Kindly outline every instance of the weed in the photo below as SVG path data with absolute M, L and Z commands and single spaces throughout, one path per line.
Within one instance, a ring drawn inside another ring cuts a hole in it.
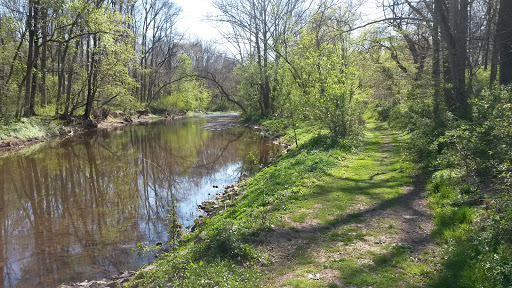
M 296 214 L 292 215 L 291 219 L 293 219 L 291 220 L 297 223 L 304 223 L 306 219 L 307 215 L 304 213 L 299 213 L 301 214 Z
M 33 117 L 29 119 L 23 118 L 17 122 L 10 123 L 9 125 L 4 126 L 0 126 L 0 140 L 5 140 L 9 138 L 15 138 L 19 139 L 23 141 L 39 138 L 43 138 L 51 135 L 58 134 L 60 129 L 63 127 L 63 122 L 49 118 L 41 117 Z

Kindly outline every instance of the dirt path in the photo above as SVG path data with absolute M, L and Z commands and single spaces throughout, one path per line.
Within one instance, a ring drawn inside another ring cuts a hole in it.
M 368 146 L 354 158 L 341 161 L 339 167 L 329 175 L 319 181 L 314 187 L 318 196 L 297 205 L 292 211 L 298 211 L 291 214 L 283 215 L 283 225 L 268 234 L 262 248 L 273 264 L 264 271 L 268 277 L 267 284 L 272 287 L 419 287 L 427 285 L 429 275 L 434 269 L 435 246 L 431 236 L 433 225 L 430 213 L 424 193 L 425 182 L 420 176 L 411 181 L 410 164 L 403 161 L 400 136 L 388 130 L 374 127 L 369 134 Z

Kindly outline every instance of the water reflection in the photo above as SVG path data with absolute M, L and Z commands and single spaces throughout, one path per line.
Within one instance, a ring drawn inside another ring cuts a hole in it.
M 207 199 L 212 199 L 219 190 L 212 187 L 233 184 L 243 173 L 250 173 L 256 169 L 258 161 L 264 164 L 279 148 L 264 142 L 263 138 L 253 131 L 240 127 L 219 131 L 208 131 L 201 128 L 206 122 L 206 118 L 132 126 L 118 131 L 102 132 L 58 142 L 48 143 L 30 153 L 18 153 L 0 158 L 0 266 L 2 270 L 0 282 L 7 287 L 54 287 L 60 284 L 105 277 L 116 272 L 134 269 L 149 259 L 135 255 L 131 250 L 139 241 L 153 243 L 167 239 L 168 224 L 166 220 L 171 199 L 176 202 L 179 221 L 189 226 L 198 215 L 196 205 Z

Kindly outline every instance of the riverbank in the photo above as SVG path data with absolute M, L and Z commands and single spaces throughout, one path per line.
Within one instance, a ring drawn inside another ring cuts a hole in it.
M 175 115 L 171 117 L 159 115 L 148 114 L 137 117 L 130 117 L 123 114 L 113 114 L 98 122 L 92 120 L 86 121 L 77 118 L 73 118 L 69 120 L 61 120 L 51 117 L 38 116 L 29 118 L 23 118 L 18 122 L 7 125 L 0 126 L 0 152 L 16 150 L 57 137 L 67 137 L 75 135 L 94 129 L 102 129 L 106 130 L 125 126 L 134 123 L 143 123 L 166 119 L 176 119 L 186 117 L 186 115 Z
M 169 223 L 166 218 L 175 210 L 182 227 L 190 227 L 201 214 L 196 208 L 198 204 L 215 196 L 221 189 L 237 182 L 240 176 L 250 175 L 271 163 L 283 148 L 266 142 L 257 131 L 240 126 L 220 131 L 207 131 L 202 127 L 223 118 L 217 114 L 172 121 L 165 120 L 143 125 L 133 125 L 109 131 L 93 131 L 63 139 L 58 138 L 14 152 L 3 153 L 0 158 L 0 188 L 4 201 L 4 223 L 13 223 L 5 237 L 6 251 L 10 251 L 5 261 L 17 269 L 4 271 L 5 278 L 13 279 L 5 287 L 56 287 L 64 283 L 83 283 L 87 280 L 107 278 L 129 271 L 136 270 L 143 265 L 152 261 L 153 257 L 133 252 L 139 242 L 148 245 L 157 245 L 168 240 Z M 48 212 L 28 208 L 43 203 L 58 203 L 58 207 Z M 43 256 L 49 265 L 36 265 Z M 32 219 L 37 219 L 37 225 L 28 222 Z M 102 266 L 96 263 L 109 263 Z
M 34 117 L 29 119 L 23 118 L 18 122 L 7 125 L 0 126 L 0 151 L 11 150 L 17 149 L 41 142 L 45 139 L 67 133 L 65 121 L 58 120 L 47 117 Z
M 348 285 L 362 287 L 427 286 L 435 275 L 438 249 L 429 234 L 433 226 L 424 195 L 423 181 L 412 177 L 413 167 L 404 156 L 404 135 L 389 130 L 382 125 L 372 123 L 362 138 L 334 146 L 327 144 L 326 137 L 318 136 L 318 127 L 303 125 L 295 128 L 284 127 L 285 133 L 282 138 L 292 143 L 297 139 L 299 145 L 278 160 L 239 186 L 241 196 L 233 202 L 233 206 L 220 211 L 213 218 L 203 217 L 203 225 L 174 244 L 177 249 L 164 255 L 159 260 L 137 273 L 127 287 L 167 286 L 190 287 L 280 287 L 340 287 Z M 264 126 L 271 127 L 280 123 L 268 121 Z

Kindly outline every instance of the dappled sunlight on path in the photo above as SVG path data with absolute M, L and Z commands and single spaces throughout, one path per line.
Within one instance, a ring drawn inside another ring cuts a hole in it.
M 311 189 L 315 192 L 302 203 L 295 205 L 292 214 L 284 215 L 283 225 L 266 234 L 262 248 L 273 262 L 268 272 L 270 286 L 301 287 L 313 287 L 329 285 L 333 287 L 357 286 L 362 287 L 425 286 L 426 277 L 432 269 L 429 259 L 433 257 L 433 240 L 430 234 L 433 227 L 430 214 L 424 194 L 425 181 L 421 177 L 411 178 L 411 164 L 404 161 L 400 145 L 401 135 L 395 134 L 388 130 L 371 127 L 367 137 L 367 146 L 359 153 L 350 159 L 343 161 L 332 171 L 323 176 Z

